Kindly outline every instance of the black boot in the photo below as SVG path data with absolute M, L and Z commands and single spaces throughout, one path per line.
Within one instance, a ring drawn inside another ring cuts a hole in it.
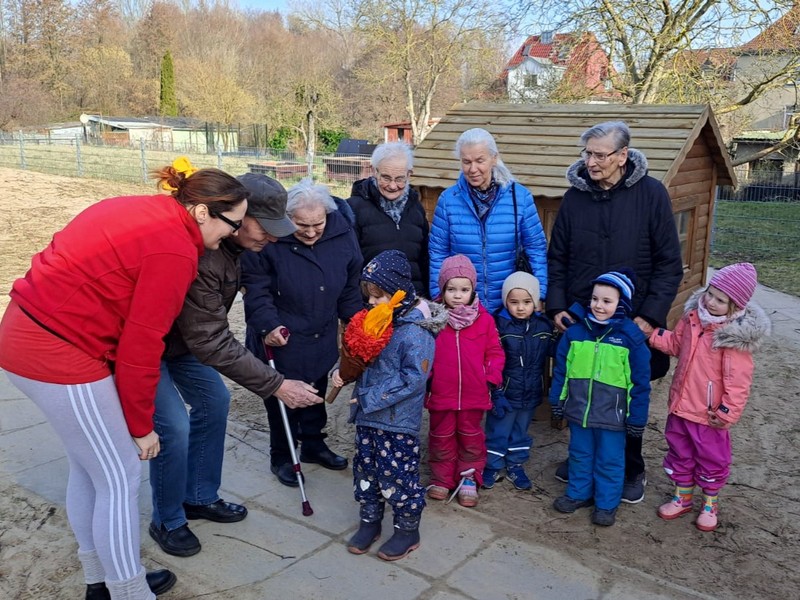
M 382 526 L 381 522 L 368 522 L 361 520 L 358 531 L 350 538 L 347 548 L 349 552 L 359 555 L 366 553 L 372 544 L 380 538 Z
M 385 504 L 383 501 L 375 504 L 362 504 L 360 507 L 360 524 L 359 529 L 351 538 L 348 543 L 348 551 L 358 555 L 366 553 L 371 545 L 381 536 L 381 524 L 384 516 Z
M 166 593 L 175 585 L 177 578 L 175 574 L 169 570 L 165 569 L 146 572 L 146 580 L 151 592 L 157 596 Z
M 87 584 L 86 591 L 85 600 L 111 600 L 110 593 L 104 582 L 98 582 L 100 583 Z
M 398 520 L 394 526 L 394 532 L 392 537 L 382 545 L 378 552 L 379 558 L 388 561 L 395 561 L 403 558 L 412 551 L 417 549 L 420 545 L 419 524 L 419 519 L 409 520 Z

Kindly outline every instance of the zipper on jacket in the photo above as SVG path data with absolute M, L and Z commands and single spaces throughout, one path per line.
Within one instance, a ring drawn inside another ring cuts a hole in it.
M 713 410 L 713 381 L 708 381 L 707 386 L 707 407 L 709 411 Z
M 457 352 L 458 372 L 458 410 L 461 410 L 462 388 L 462 368 L 461 364 L 460 343 L 460 330 L 456 330 L 456 348 Z
M 588 390 L 586 406 L 582 422 L 582 427 L 587 428 L 588 418 L 591 405 L 593 386 L 596 363 L 599 350 L 600 339 L 597 339 L 595 343 L 593 356 L 591 373 Z

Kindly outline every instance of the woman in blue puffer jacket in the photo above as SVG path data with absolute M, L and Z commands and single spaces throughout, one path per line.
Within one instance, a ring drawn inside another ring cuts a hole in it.
M 525 187 L 515 182 L 510 172 L 500 158 L 495 140 L 488 131 L 475 127 L 464 132 L 456 142 L 455 153 L 461 164 L 462 171 L 456 184 L 443 192 L 435 209 L 429 240 L 431 297 L 435 298 L 439 294 L 438 277 L 442 262 L 449 256 L 463 254 L 470 258 L 477 271 L 477 290 L 481 303 L 492 313 L 502 307 L 501 289 L 505 278 L 515 271 L 517 238 L 526 251 L 534 275 L 540 282 L 542 299 L 547 293 L 547 241 L 532 196 Z M 515 234 L 515 211 L 516 215 L 516 239 Z

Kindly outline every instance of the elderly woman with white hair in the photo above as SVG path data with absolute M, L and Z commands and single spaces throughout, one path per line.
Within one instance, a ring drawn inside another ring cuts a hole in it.
M 418 192 L 410 187 L 410 177 L 413 167 L 413 154 L 411 148 L 403 142 L 389 142 L 377 146 L 371 157 L 372 175 L 353 184 L 351 195 L 348 201 L 355 215 L 355 227 L 365 264 L 382 251 L 393 249 L 402 251 L 410 261 L 414 287 L 419 295 L 428 297 L 428 243 L 429 227 L 425 212 L 420 202 Z
M 518 244 L 525 250 L 534 276 L 539 280 L 541 297 L 545 297 L 547 289 L 547 242 L 532 196 L 525 187 L 517 183 L 501 159 L 494 138 L 485 129 L 475 128 L 463 132 L 456 142 L 455 153 L 461 164 L 461 173 L 456 184 L 442 192 L 434 213 L 429 242 L 431 296 L 436 297 L 441 291 L 438 286 L 439 271 L 444 260 L 456 254 L 463 254 L 470 258 L 477 272 L 477 292 L 482 304 L 492 313 L 502 307 L 502 285 L 506 277 L 515 271 L 516 251 Z
M 242 260 L 242 283 L 245 288 L 244 303 L 247 328 L 246 345 L 256 356 L 266 360 L 264 344 L 271 346 L 277 370 L 287 378 L 311 383 L 321 396 L 325 395 L 328 373 L 338 359 L 337 337 L 339 320 L 347 321 L 364 306 L 358 283 L 363 261 L 353 229 L 340 213 L 326 186 L 313 184 L 310 179 L 305 179 L 288 190 L 287 214 L 298 230 L 266 246 L 258 253 L 244 253 Z M 347 467 L 347 459 L 334 453 L 325 443 L 323 430 L 327 422 L 325 403 L 288 410 L 294 438 L 301 443 L 300 460 L 339 471 Z M 270 428 L 271 470 L 285 486 L 298 486 L 291 462 L 291 454 L 282 423 L 277 398 L 264 399 Z

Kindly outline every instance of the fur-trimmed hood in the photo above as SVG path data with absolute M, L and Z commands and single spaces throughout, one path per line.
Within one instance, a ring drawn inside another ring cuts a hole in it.
M 628 161 L 626 164 L 626 172 L 622 180 L 618 185 L 622 185 L 629 188 L 636 184 L 647 174 L 648 168 L 648 163 L 645 155 L 641 152 L 633 148 L 628 148 Z M 581 191 L 590 192 L 603 191 L 591 179 L 588 174 L 585 161 L 580 158 L 567 169 L 566 176 L 568 183 Z
M 721 325 L 714 329 L 714 334 L 713 348 L 731 348 L 746 351 L 753 353 L 759 350 L 765 338 L 771 334 L 771 322 L 763 308 L 751 300 L 745 308 L 744 313 L 735 319 Z M 697 310 L 700 296 L 704 293 L 706 289 L 700 289 L 693 293 L 685 303 L 685 313 Z
M 425 316 L 425 311 L 418 306 L 413 309 L 406 315 L 398 319 L 398 323 L 413 323 L 428 331 L 435 337 L 447 325 L 448 313 L 444 305 L 424 298 L 420 298 L 420 302 L 426 302 L 430 311 L 430 316 Z M 422 314 L 422 318 L 414 314 L 415 310 Z

